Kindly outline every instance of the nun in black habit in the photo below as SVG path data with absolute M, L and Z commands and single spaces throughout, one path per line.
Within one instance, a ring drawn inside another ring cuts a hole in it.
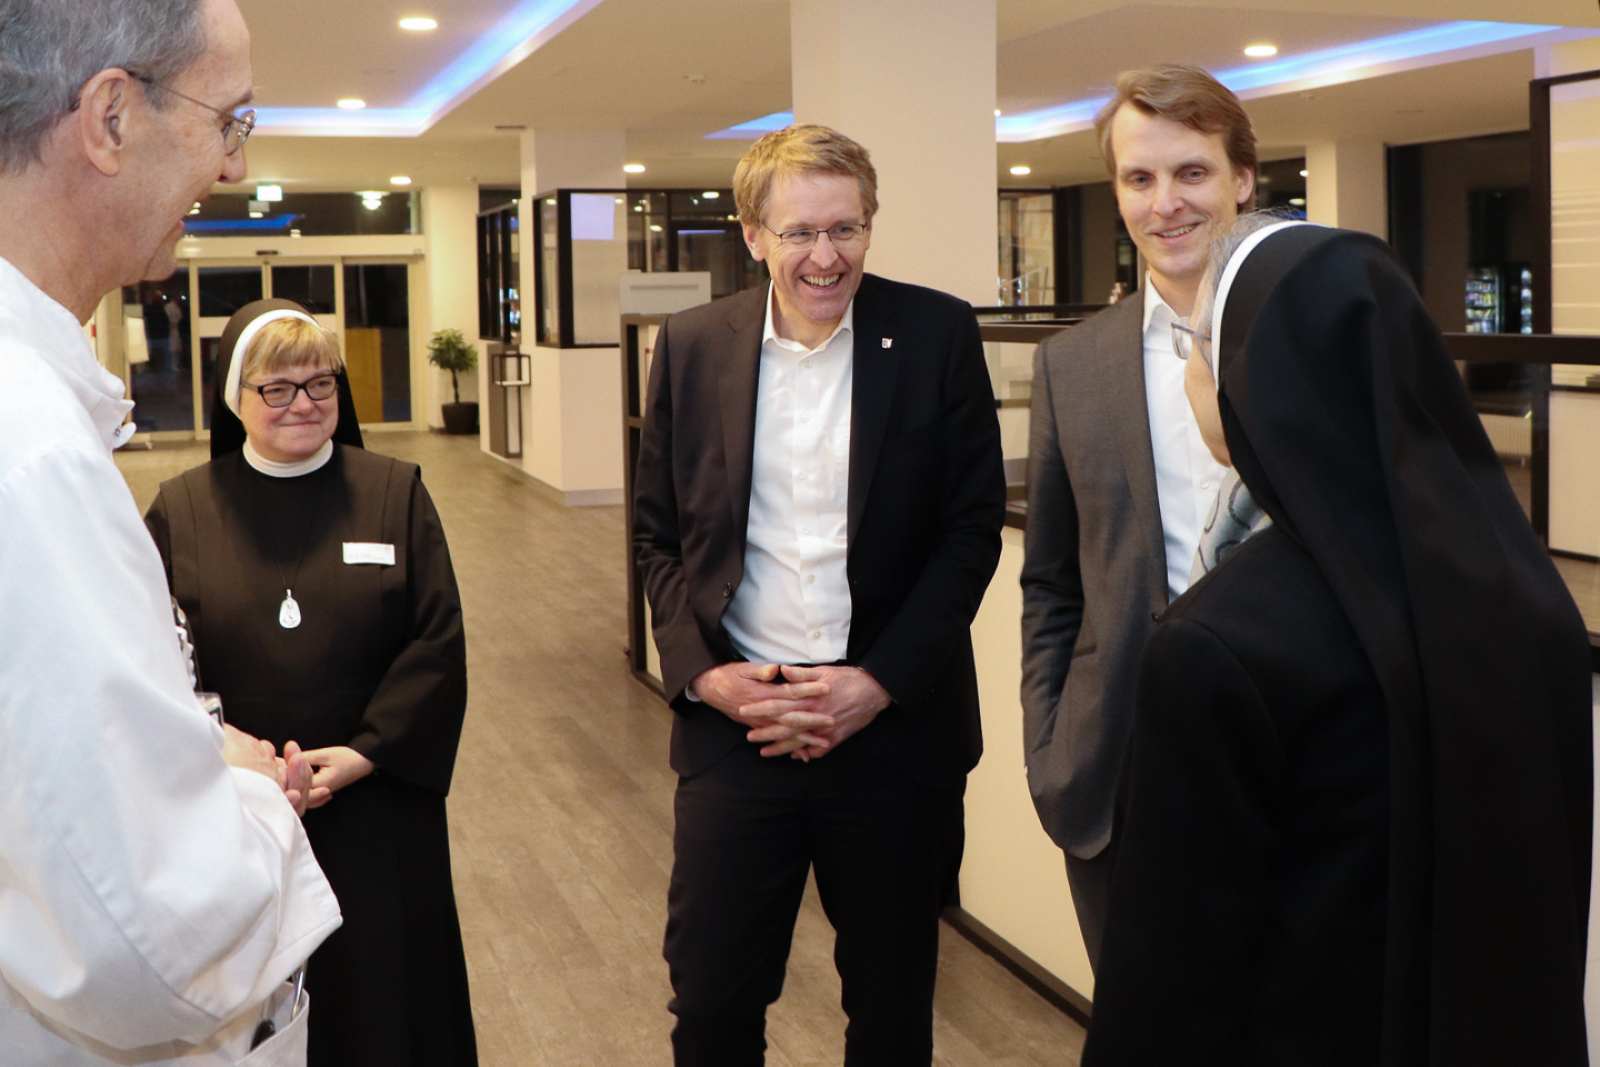
M 312 996 L 310 1067 L 469 1067 L 477 1062 L 464 956 L 451 880 L 445 805 L 466 704 L 465 648 L 458 591 L 442 526 L 415 465 L 364 451 L 336 342 L 297 305 L 281 299 L 250 304 L 231 318 L 219 349 L 210 462 L 163 484 L 146 520 L 166 565 L 169 583 L 192 625 L 201 687 L 219 693 L 229 722 L 279 747 L 297 741 L 316 770 L 304 829 L 340 903 L 345 923 L 310 959 L 306 981 Z
M 1144 656 L 1103 950 L 1085 1067 L 1191 1064 L 1577 1067 L 1587 1063 L 1582 999 L 1591 843 L 1591 693 L 1586 631 L 1564 585 L 1522 514 L 1435 326 L 1393 252 L 1376 237 L 1292 223 L 1252 233 L 1222 267 L 1210 329 L 1199 325 L 1187 374 L 1197 417 L 1220 461 L 1231 462 L 1240 481 L 1202 541 L 1199 580 L 1161 616 Z M 1208 364 L 1214 351 L 1221 377 L 1214 393 Z

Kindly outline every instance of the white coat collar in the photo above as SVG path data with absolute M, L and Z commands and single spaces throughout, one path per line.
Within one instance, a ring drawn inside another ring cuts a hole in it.
M 82 405 L 107 448 L 118 448 L 133 436 L 135 424 L 125 421 L 134 404 L 124 398 L 124 383 L 100 365 L 80 323 L 70 311 L 46 294 L 9 262 L 0 257 L 0 321 L 10 320 L 11 327 L 0 332 L 10 336 L 32 338 L 48 364 Z

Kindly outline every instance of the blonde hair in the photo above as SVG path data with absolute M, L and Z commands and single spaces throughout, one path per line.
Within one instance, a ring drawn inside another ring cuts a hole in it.
M 1123 106 L 1130 106 L 1148 115 L 1167 119 L 1204 134 L 1221 134 L 1227 156 L 1236 173 L 1257 172 L 1258 164 L 1256 140 L 1250 120 L 1237 96 L 1202 67 L 1190 64 L 1165 64 L 1121 73 L 1113 97 L 1096 116 L 1095 124 L 1100 150 L 1113 180 L 1117 177 L 1111 134 L 1114 117 Z
M 855 178 L 858 182 L 865 223 L 870 223 L 878 208 L 876 193 L 876 173 L 866 149 L 850 138 L 830 128 L 814 124 L 799 124 L 768 133 L 755 142 L 738 164 L 733 183 L 735 201 L 740 221 L 749 226 L 760 225 L 770 197 L 773 182 L 779 175 L 791 173 L 836 175 Z
M 314 323 L 298 318 L 283 318 L 265 324 L 256 332 L 245 353 L 241 369 L 242 378 L 248 379 L 264 374 L 277 374 L 294 367 L 312 365 L 336 373 L 344 369 L 344 360 L 340 351 L 336 334 Z

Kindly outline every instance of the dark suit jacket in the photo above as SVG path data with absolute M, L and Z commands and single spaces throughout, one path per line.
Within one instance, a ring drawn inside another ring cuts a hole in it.
M 946 294 L 867 275 L 855 298 L 848 506 L 848 578 L 853 606 L 846 662 L 864 668 L 892 695 L 894 703 L 847 743 L 889 750 L 908 773 L 930 785 L 958 782 L 982 753 L 970 626 L 999 558 L 1005 496 L 998 422 L 975 319 L 968 305 Z M 661 658 L 665 692 L 675 712 L 671 766 L 682 775 L 696 775 L 744 740 L 746 729 L 712 708 L 688 701 L 683 690 L 703 670 L 738 658 L 722 624 L 723 613 L 742 580 L 751 483 L 757 385 L 767 286 L 674 315 L 657 336 L 635 479 L 634 538 Z
M 1085 860 L 1097 855 L 1110 840 L 1115 793 L 1131 730 L 1137 667 L 1154 619 L 1167 605 L 1166 563 L 1143 372 L 1143 297 L 1136 295 L 1040 344 L 1035 357 L 1030 433 L 1028 519 L 1023 571 L 1023 702 L 1027 772 L 1034 803 L 1046 832 L 1065 850 Z
M 1096 975 L 1094 1015 L 1082 1063 L 1126 1067 L 1173 1064 L 1350 1067 L 1377 1064 L 1384 1003 L 1390 826 L 1389 714 L 1379 681 L 1332 589 L 1312 559 L 1280 526 L 1256 535 L 1170 607 L 1151 636 L 1144 657 L 1104 944 Z M 1533 1056 L 1523 1063 L 1561 1062 Z

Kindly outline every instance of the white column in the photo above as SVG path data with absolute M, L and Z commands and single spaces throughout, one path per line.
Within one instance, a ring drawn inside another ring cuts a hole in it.
M 425 188 L 421 193 L 423 226 L 426 242 L 424 265 L 427 286 L 426 321 L 423 332 L 424 346 L 416 353 L 418 372 L 414 377 L 422 386 L 414 416 L 432 426 L 442 426 L 440 406 L 454 399 L 449 373 L 437 369 L 427 362 L 426 341 L 441 329 L 458 329 L 475 345 L 478 337 L 476 238 L 477 184 Z M 462 400 L 478 400 L 477 372 L 458 374 Z
M 795 121 L 831 125 L 867 148 L 879 176 L 879 208 L 866 269 L 883 276 L 946 290 L 980 306 L 997 304 L 997 158 L 993 109 L 995 104 L 996 0 L 852 0 L 791 0 L 791 57 Z
M 623 491 L 621 400 L 617 348 L 558 349 L 541 347 L 537 344 L 534 229 L 538 194 L 563 189 L 625 189 L 625 134 L 619 130 L 530 130 L 522 135 L 522 193 L 519 226 L 519 268 L 523 314 L 523 351 L 531 356 L 531 383 L 524 395 L 523 469 L 544 485 L 547 495 L 571 505 L 621 503 Z M 608 289 L 614 302 L 616 290 L 614 280 Z M 624 260 L 617 268 L 617 274 L 627 267 Z
M 1312 222 L 1370 233 L 1388 240 L 1386 165 L 1385 146 L 1379 141 L 1358 141 L 1308 143 L 1306 153 L 1307 179 L 1307 217 Z

